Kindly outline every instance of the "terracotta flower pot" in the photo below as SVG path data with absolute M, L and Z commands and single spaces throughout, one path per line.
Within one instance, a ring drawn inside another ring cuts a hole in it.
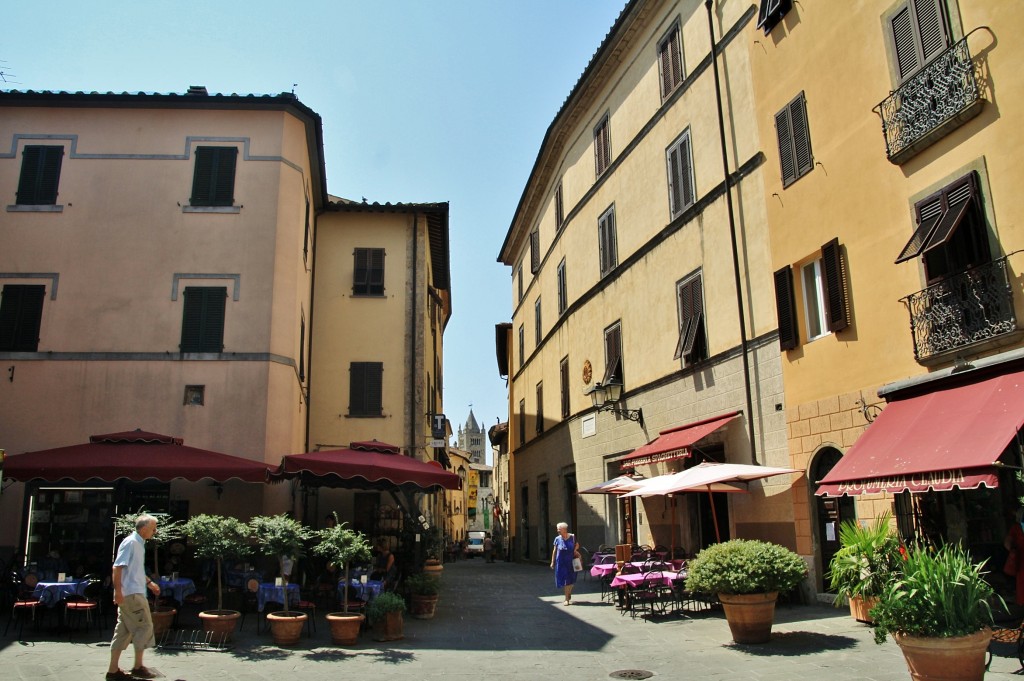
M 873 624 L 873 619 L 870 615 L 870 610 L 876 606 L 878 602 L 878 597 L 866 597 L 857 596 L 849 598 L 849 605 L 851 616 L 857 621 L 869 624 Z
M 358 635 L 362 624 L 365 618 L 364 615 L 355 613 L 334 612 L 325 615 L 331 629 L 332 642 L 338 645 L 355 645 L 358 639 Z
M 735 643 L 753 644 L 769 642 L 770 637 L 778 591 L 760 594 L 718 594 L 722 605 Z
M 982 681 L 985 674 L 985 654 L 991 639 L 991 629 L 986 628 L 974 634 L 957 637 L 921 637 L 896 633 L 894 637 L 905 657 L 911 677 L 915 681 Z
M 439 599 L 439 595 L 421 595 L 413 594 L 410 598 L 410 612 L 413 617 L 419 619 L 432 619 L 435 615 L 437 603 Z
M 273 639 L 276 644 L 282 646 L 295 645 L 299 641 L 303 627 L 309 617 L 306 613 L 282 610 L 282 611 L 268 613 L 266 617 L 270 625 Z
M 157 608 L 151 612 L 154 631 L 154 638 L 158 641 L 163 637 L 170 628 L 177 613 L 177 610 L 173 608 Z
M 237 622 L 241 615 L 240 612 L 232 610 L 213 610 L 200 612 L 199 617 L 202 622 L 204 631 L 209 632 L 213 634 L 211 643 L 219 643 L 230 641 L 235 630 Z
M 389 612 L 382 618 L 373 623 L 373 638 L 377 641 L 385 641 L 398 640 L 404 638 L 404 624 L 403 613 L 400 611 Z

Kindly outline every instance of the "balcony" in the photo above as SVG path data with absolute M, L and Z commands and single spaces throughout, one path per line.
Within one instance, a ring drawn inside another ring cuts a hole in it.
M 1009 341 L 1017 329 L 1012 292 L 1008 272 L 1007 257 L 999 259 L 952 276 L 930 287 L 901 299 L 908 307 L 916 361 L 922 364 L 935 364 L 966 348 L 997 340 Z
M 886 98 L 876 108 L 881 116 L 887 156 L 892 163 L 899 165 L 979 114 L 984 103 L 981 96 L 966 36 L 936 57 Z

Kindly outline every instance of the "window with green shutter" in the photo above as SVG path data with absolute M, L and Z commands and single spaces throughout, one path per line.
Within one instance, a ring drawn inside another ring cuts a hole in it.
M 381 248 L 355 248 L 354 253 L 354 272 L 353 295 L 384 296 L 384 276 L 385 250 Z
M 237 151 L 237 147 L 198 147 L 195 151 L 195 162 L 192 195 L 190 200 L 191 206 L 224 207 L 233 205 Z
M 5 285 L 0 293 L 0 351 L 13 352 L 36 352 L 38 348 L 43 302 L 45 295 L 45 285 Z
M 57 200 L 59 179 L 64 150 L 63 146 L 41 145 L 28 145 L 23 150 L 21 171 L 17 190 L 16 205 L 55 205 Z
M 807 116 L 805 95 L 802 91 L 798 96 L 777 113 L 775 118 L 780 157 L 783 186 L 787 187 L 813 169 L 813 160 Z
M 223 341 L 227 292 L 226 287 L 186 287 L 183 294 L 184 304 L 180 352 L 185 353 L 221 353 L 224 347 Z
M 378 417 L 382 415 L 382 385 L 383 363 L 377 362 L 351 362 L 350 367 L 350 387 L 349 416 L 360 417 Z

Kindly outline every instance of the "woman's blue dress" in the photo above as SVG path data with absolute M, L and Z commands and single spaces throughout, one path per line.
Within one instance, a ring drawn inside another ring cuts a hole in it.
M 558 588 L 576 584 L 577 573 L 573 569 L 572 561 L 575 552 L 576 544 L 574 535 L 570 534 L 565 540 L 559 535 L 555 537 L 553 544 L 555 548 L 555 581 Z

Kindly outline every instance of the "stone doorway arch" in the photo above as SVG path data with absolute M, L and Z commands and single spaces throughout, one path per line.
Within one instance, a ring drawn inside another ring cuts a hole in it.
M 834 446 L 824 445 L 813 455 L 810 467 L 809 488 L 813 500 L 811 506 L 814 510 L 813 522 L 815 553 L 817 568 L 818 582 L 816 586 L 819 592 L 828 592 L 828 567 L 833 556 L 840 547 L 839 540 L 839 529 L 841 522 L 856 519 L 855 504 L 851 496 L 833 497 L 824 497 L 814 496 L 818 488 L 817 483 L 825 477 L 842 457 L 842 452 Z

